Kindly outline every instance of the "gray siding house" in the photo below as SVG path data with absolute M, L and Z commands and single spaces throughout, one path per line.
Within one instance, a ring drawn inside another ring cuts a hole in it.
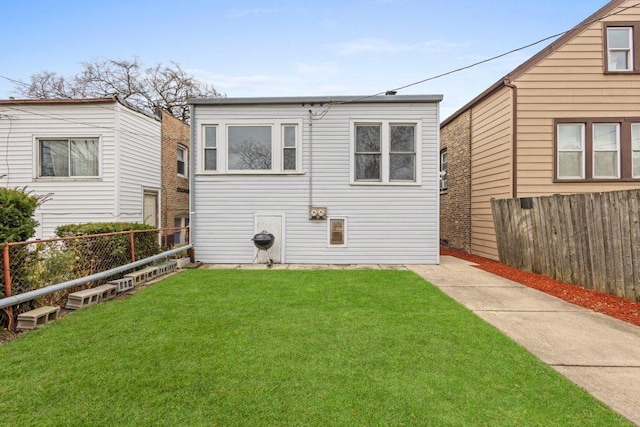
M 435 264 L 439 262 L 439 190 L 438 186 L 439 120 L 439 95 L 390 95 L 370 97 L 217 98 L 191 100 L 191 133 L 191 213 L 192 239 L 198 260 L 207 263 L 249 263 L 266 261 L 265 252 L 256 250 L 251 239 L 258 232 L 267 231 L 275 235 L 275 242 L 268 255 L 277 263 L 386 264 L 420 263 Z

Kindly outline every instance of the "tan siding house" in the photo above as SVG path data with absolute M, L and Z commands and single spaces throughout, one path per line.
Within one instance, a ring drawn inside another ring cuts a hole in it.
M 447 140 L 447 128 L 454 125 L 459 116 L 469 114 L 470 150 L 470 167 L 467 180 L 454 176 L 455 170 L 448 170 L 449 189 L 441 191 L 441 203 L 456 204 L 451 195 L 460 192 L 453 183 L 469 181 L 471 206 L 468 230 L 472 253 L 496 259 L 498 255 L 490 206 L 491 199 L 616 190 L 640 187 L 640 8 L 636 1 L 614 0 L 489 88 L 441 124 L 442 146 L 447 147 L 456 142 Z M 443 242 L 463 241 L 467 237 L 441 235 Z M 440 217 L 443 234 L 449 230 L 446 217 Z M 455 153 L 450 152 L 449 163 L 453 163 Z

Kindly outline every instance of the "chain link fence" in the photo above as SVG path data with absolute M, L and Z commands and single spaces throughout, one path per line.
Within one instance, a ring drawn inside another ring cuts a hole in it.
M 48 286 L 84 277 L 143 259 L 184 244 L 188 241 L 188 227 L 181 228 L 173 227 L 161 229 L 129 231 L 9 243 L 2 245 L 2 261 L 0 268 L 3 285 L 0 289 L 0 298 L 9 297 Z M 96 282 L 91 282 L 79 287 L 68 289 L 0 311 L 0 326 L 11 326 L 18 314 L 43 305 L 63 305 L 65 297 L 70 293 L 100 284 Z M 114 276 L 107 280 L 112 280 L 119 277 Z

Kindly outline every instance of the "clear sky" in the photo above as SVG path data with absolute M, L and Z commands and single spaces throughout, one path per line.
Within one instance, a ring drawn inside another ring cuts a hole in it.
M 0 76 L 27 82 L 32 74 L 46 70 L 69 76 L 81 70 L 81 62 L 96 58 L 129 59 L 137 56 L 145 66 L 175 61 L 190 73 L 213 84 L 217 90 L 230 97 L 265 96 L 368 95 L 395 88 L 494 56 L 569 29 L 606 4 L 606 0 L 323 0 L 310 1 L 99 0 L 0 0 L 3 19 L 0 25 Z M 549 43 L 548 42 L 474 68 L 402 90 L 398 94 L 442 94 L 441 117 L 445 118 Z M 14 96 L 14 84 L 0 77 L 0 99 Z

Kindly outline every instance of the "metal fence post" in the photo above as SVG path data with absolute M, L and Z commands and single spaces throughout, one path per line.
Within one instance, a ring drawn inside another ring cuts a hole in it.
M 132 229 L 129 233 L 130 237 L 131 261 L 134 262 L 136 261 L 135 250 L 135 234 L 133 230 Z
M 9 249 L 9 245 L 5 243 L 3 250 L 3 256 L 4 278 L 4 291 L 5 297 L 12 297 L 11 281 L 10 260 Z M 13 324 L 13 307 L 11 306 L 4 309 L 8 317 L 8 326 L 11 331 Z

